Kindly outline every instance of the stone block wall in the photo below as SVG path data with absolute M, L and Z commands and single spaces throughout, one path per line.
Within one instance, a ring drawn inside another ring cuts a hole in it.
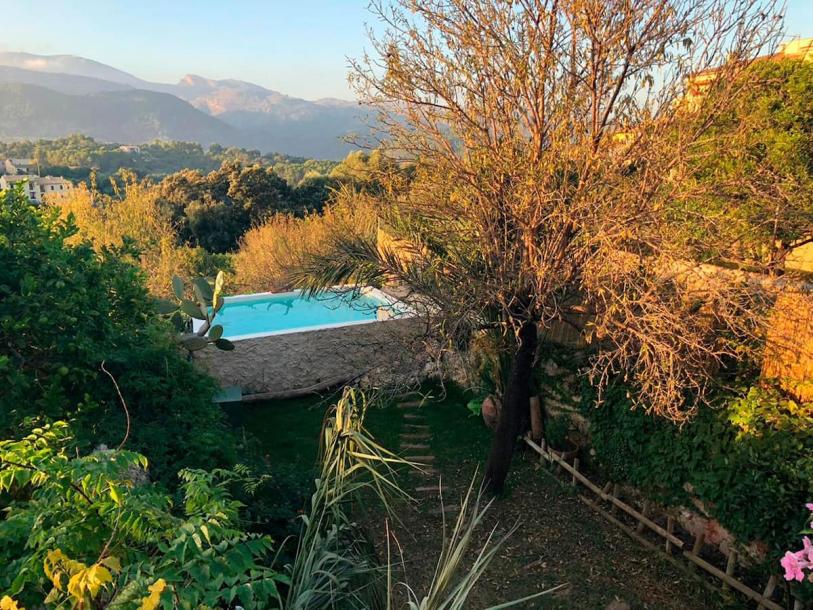
M 223 387 L 239 386 L 244 394 L 291 393 L 323 384 L 335 385 L 364 376 L 373 382 L 385 380 L 395 375 L 420 375 L 428 361 L 422 350 L 425 324 L 420 318 L 401 318 L 339 327 L 272 335 L 235 341 L 235 350 L 226 352 L 210 347 L 195 353 L 195 361 L 220 382 Z

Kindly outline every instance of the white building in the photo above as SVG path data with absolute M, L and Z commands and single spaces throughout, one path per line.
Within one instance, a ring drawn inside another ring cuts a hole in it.
M 38 165 L 35 159 L 13 158 L 5 159 L 4 166 L 4 173 L 10 175 L 34 175 L 38 174 Z
M 24 175 L 8 175 L 0 176 L 0 190 L 12 188 L 18 184 L 23 183 L 23 188 L 30 201 L 41 203 L 49 201 L 57 200 L 66 196 L 73 187 L 72 182 L 62 177 L 46 176 Z

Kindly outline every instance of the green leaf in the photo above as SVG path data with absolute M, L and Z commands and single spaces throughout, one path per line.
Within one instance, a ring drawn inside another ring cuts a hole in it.
M 181 309 L 183 312 L 191 317 L 201 320 L 207 320 L 206 316 L 202 312 L 199 305 L 191 301 L 185 300 L 181 302 Z
M 213 290 L 209 283 L 204 277 L 198 277 L 192 280 L 194 289 L 196 287 L 204 301 L 211 302 L 213 297 Z
M 184 319 L 180 311 L 176 310 L 174 314 L 170 317 L 170 321 L 175 328 L 177 332 L 183 332 L 185 325 Z
M 120 506 L 122 504 L 120 495 L 116 486 L 111 483 L 109 487 L 109 492 L 110 496 L 114 503 Z
M 213 307 L 215 313 L 219 312 L 222 308 L 225 302 L 223 297 L 219 295 L 216 298 L 214 305 L 214 309 Z
M 208 338 L 215 341 L 221 338 L 223 333 L 223 329 L 222 325 L 215 325 L 211 327 L 208 333 Z
M 209 343 L 209 339 L 195 335 L 187 335 L 182 337 L 180 341 L 184 348 L 190 351 L 196 351 L 205 348 Z M 223 341 L 221 338 L 219 341 Z
M 215 281 L 215 285 L 213 295 L 213 302 L 216 304 L 223 299 L 221 295 L 225 279 L 225 277 L 222 271 L 219 271 Z M 220 308 L 216 306 L 215 311 Z
M 184 281 L 178 276 L 174 274 L 171 281 L 173 292 L 177 299 L 182 300 L 185 292 Z
M 215 341 L 214 343 L 217 348 L 224 351 L 230 351 L 234 349 L 235 345 L 230 341 L 226 339 L 220 338 Z
M 156 299 L 156 309 L 160 315 L 168 315 L 173 313 L 177 311 L 178 307 L 177 303 L 164 299 Z

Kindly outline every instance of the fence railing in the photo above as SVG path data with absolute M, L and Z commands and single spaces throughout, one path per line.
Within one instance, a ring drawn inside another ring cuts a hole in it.
M 601 487 L 589 479 L 579 468 L 579 459 L 575 458 L 572 464 L 544 446 L 544 440 L 540 445 L 526 435 L 524 442 L 543 459 L 557 466 L 569 475 L 571 484 L 575 487 L 580 485 L 593 494 L 597 500 L 579 493 L 579 498 L 609 521 L 646 547 L 659 552 L 673 564 L 685 571 L 690 566 L 698 567 L 721 581 L 723 590 L 733 589 L 756 602 L 758 610 L 786 610 L 786 607 L 772 600 L 779 578 L 775 575 L 771 576 L 761 592 L 755 590 L 737 578 L 735 574 L 738 559 L 736 549 L 730 549 L 725 557 L 725 569 L 721 569 L 699 556 L 705 545 L 704 533 L 693 535 L 691 549 L 687 549 L 684 541 L 675 534 L 676 522 L 674 516 L 666 514 L 666 527 L 655 522 L 651 503 L 645 500 L 640 510 L 620 498 L 619 486 L 608 483 Z M 633 528 L 618 519 L 620 510 L 637 522 Z M 641 534 L 646 529 L 663 540 L 661 544 L 655 544 Z M 803 606 L 801 600 L 794 600 L 794 610 L 801 610 Z M 689 561 L 681 563 L 680 558 Z M 609 505 L 607 510 L 602 503 Z

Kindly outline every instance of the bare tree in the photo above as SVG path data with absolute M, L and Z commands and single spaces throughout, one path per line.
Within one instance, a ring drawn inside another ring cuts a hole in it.
M 413 181 L 378 195 L 384 228 L 400 246 L 388 249 L 354 236 L 336 234 L 331 255 L 314 257 L 302 274 L 312 289 L 340 281 L 370 282 L 392 277 L 412 290 L 444 335 L 458 341 L 485 327 L 497 330 L 510 345 L 511 362 L 505 374 L 503 408 L 485 474 L 492 492 L 502 489 L 517 438 L 526 424 L 531 377 L 541 329 L 578 311 L 593 317 L 587 332 L 599 341 L 591 373 L 600 389 L 621 373 L 636 390 L 636 399 L 648 409 L 681 420 L 704 398 L 717 365 L 743 340 L 758 335 L 757 302 L 745 276 L 702 265 L 730 248 L 710 238 L 698 241 L 675 219 L 685 214 L 694 194 L 682 179 L 699 140 L 743 85 L 735 76 L 774 42 L 780 25 L 772 0 L 401 0 L 373 5 L 387 31 L 371 37 L 374 53 L 353 63 L 352 79 L 363 101 L 379 108 L 379 145 L 392 157 L 415 163 Z M 702 85 L 703 95 L 686 96 Z

